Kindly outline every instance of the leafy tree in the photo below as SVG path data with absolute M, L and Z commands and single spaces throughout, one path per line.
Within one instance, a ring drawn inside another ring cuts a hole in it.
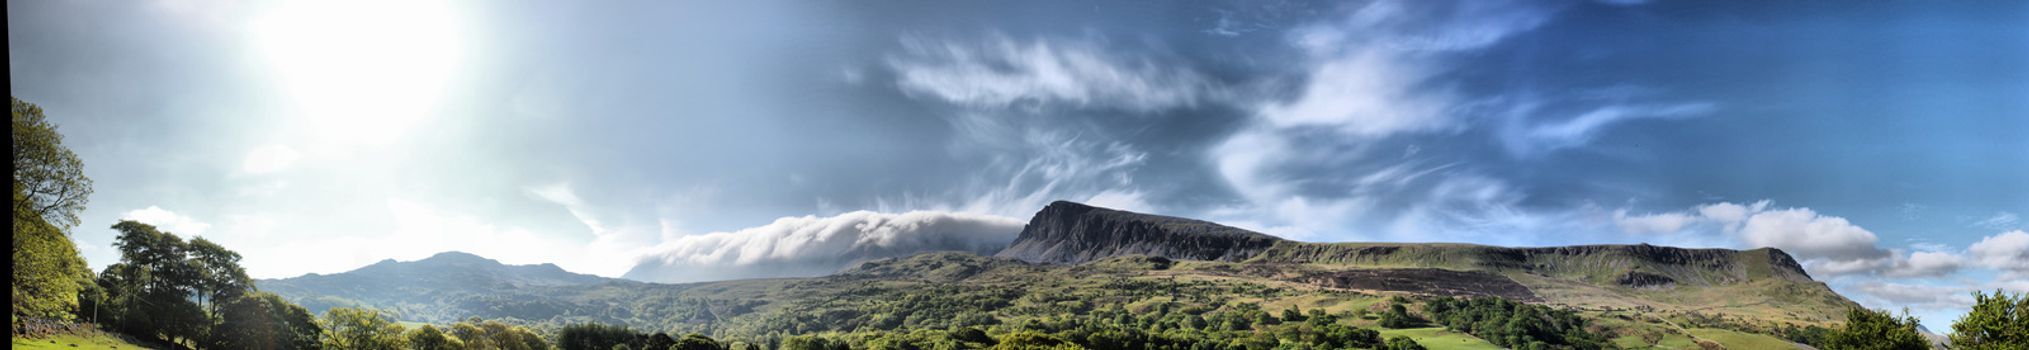
M 622 326 L 591 323 L 565 326 L 557 333 L 556 346 L 562 350 L 600 350 L 612 348 L 616 345 L 625 344 L 632 346 L 642 346 L 649 337 Z
M 1426 348 L 1407 336 L 1396 336 L 1388 339 L 1383 347 L 1379 348 L 1383 350 L 1426 350 Z
M 667 349 L 676 343 L 675 339 L 671 337 L 667 334 L 662 332 L 658 332 L 648 336 L 643 349 Z
M 460 350 L 465 348 L 462 340 L 443 332 L 435 326 L 425 325 L 408 331 L 405 337 L 408 349 L 415 350 Z
M 1848 319 L 1845 325 L 1829 334 L 1824 348 L 1828 350 L 1918 350 L 1929 349 L 1930 345 L 1917 331 L 1918 319 L 1907 315 L 1899 319 L 1884 311 L 1855 308 L 1849 312 Z
M 218 301 L 235 299 L 253 288 L 252 280 L 240 265 L 241 255 L 199 236 L 190 240 L 187 247 L 187 253 L 193 281 L 191 285 L 195 290 L 200 307 L 208 300 L 212 303 L 207 311 L 217 315 Z
M 451 332 L 453 336 L 465 342 L 466 347 L 470 349 L 531 350 L 543 350 L 551 348 L 549 343 L 539 335 L 525 327 L 516 326 L 492 320 L 482 320 L 475 317 L 451 325 Z
M 15 188 L 24 194 L 25 199 L 16 201 L 15 207 L 37 213 L 48 223 L 65 228 L 78 224 L 78 213 L 82 211 L 92 191 L 92 181 L 84 175 L 81 159 L 61 143 L 63 137 L 47 119 L 40 107 L 13 97 L 12 143 Z
M 725 350 L 724 346 L 714 339 L 698 334 L 689 334 L 680 339 L 677 339 L 675 344 L 668 348 L 672 350 Z
M 326 311 L 320 323 L 324 330 L 321 344 L 325 349 L 344 350 L 392 350 L 401 349 L 408 344 L 403 335 L 405 329 L 376 310 L 349 308 L 334 308 Z
M 112 226 L 119 233 L 114 244 L 121 254 L 121 261 L 109 266 L 105 272 L 100 274 L 98 283 L 108 294 L 100 312 L 104 316 L 101 322 L 129 334 L 180 344 L 192 343 L 203 340 L 212 323 L 201 307 L 193 302 L 192 287 L 195 283 L 193 270 L 184 256 L 188 246 L 181 238 L 148 225 L 132 221 L 123 221 Z
M 1417 326 L 1419 322 L 1412 316 L 1408 312 L 1406 308 L 1403 304 L 1398 303 L 1391 304 L 1388 311 L 1383 313 L 1379 322 L 1382 327 L 1389 328 L 1409 328 Z
M 2029 349 L 2029 293 L 2011 295 L 1997 289 L 1991 296 L 1981 292 L 1975 291 L 1976 302 L 1969 313 L 1955 322 L 1952 327 L 1953 333 L 1949 336 L 1954 349 L 1980 350 L 1995 349 Z
M 318 349 L 321 330 L 315 317 L 302 307 L 286 301 L 276 294 L 264 292 L 257 292 L 231 299 L 221 304 L 223 322 L 214 330 L 212 347 L 225 349 Z
M 12 275 L 13 315 L 17 318 L 24 317 L 58 319 L 72 319 L 78 312 L 80 293 L 86 290 L 92 275 L 83 259 L 77 252 L 73 242 L 57 227 L 50 224 L 34 212 L 17 205 L 13 221 L 13 270 Z M 24 197 L 18 185 L 15 191 L 16 203 L 22 202 Z
M 68 236 L 68 229 L 75 226 L 92 190 L 92 181 L 83 174 L 82 160 L 62 144 L 62 136 L 36 105 L 12 98 L 13 196 L 14 203 L 12 272 L 13 314 L 17 321 L 22 317 L 62 319 L 72 319 L 79 304 L 78 295 L 92 280 L 89 268 Z
M 847 350 L 848 346 L 843 342 L 813 335 L 798 335 L 788 337 L 783 339 L 779 350 Z
M 995 350 L 1082 350 L 1084 347 L 1058 337 L 1035 331 L 1017 331 L 1005 335 L 999 339 L 999 343 L 989 349 Z

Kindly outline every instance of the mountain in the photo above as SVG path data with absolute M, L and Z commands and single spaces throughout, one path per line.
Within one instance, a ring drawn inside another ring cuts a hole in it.
M 1113 256 L 1137 255 L 1160 256 L 1173 259 L 1231 261 L 1243 260 L 1284 240 L 1272 236 L 1204 221 L 1114 210 L 1065 201 L 1057 201 L 1048 205 L 1033 217 L 1010 246 L 994 256 L 1036 262 L 1076 264 Z
M 1043 208 L 1010 246 L 995 256 L 1041 263 L 1080 263 L 1118 256 L 1145 255 L 1176 259 L 1239 262 L 1249 277 L 1286 278 L 1327 287 L 1440 295 L 1483 295 L 1585 308 L 1640 308 L 1699 312 L 1780 322 L 1819 323 L 1840 319 L 1846 309 L 1859 306 L 1809 276 L 1795 258 L 1778 249 L 1689 249 L 1642 244 L 1512 248 L 1464 244 L 1422 243 L 1319 243 L 1292 241 L 1210 222 L 1100 208 L 1061 200 Z
M 403 315 L 416 316 L 435 314 L 466 314 L 498 317 L 509 315 L 505 310 L 554 308 L 544 303 L 528 303 L 523 296 L 548 288 L 567 288 L 610 283 L 640 284 L 636 282 L 569 272 L 553 264 L 525 265 L 509 265 L 468 253 L 452 251 L 411 262 L 385 260 L 348 272 L 328 275 L 310 274 L 292 278 L 260 280 L 256 282 L 259 288 L 295 301 L 316 313 L 336 306 L 369 306 L 397 311 Z M 462 318 L 447 319 L 423 317 L 416 320 L 453 320 Z
M 1692 347 L 1700 340 L 1726 344 L 1748 338 L 1760 344 L 1787 344 L 1769 335 L 1784 326 L 1832 325 L 1856 304 L 1812 279 L 1791 256 L 1777 249 L 1687 249 L 1640 244 L 1513 248 L 1463 244 L 1297 242 L 1209 222 L 1056 202 L 1040 210 L 1012 244 L 990 257 L 966 252 L 937 252 L 867 261 L 828 276 L 671 284 L 647 283 L 570 273 L 548 264 L 512 266 L 464 253 L 447 253 L 413 262 L 385 261 L 346 273 L 259 281 L 259 286 L 316 310 L 353 304 L 390 310 L 409 322 L 447 322 L 475 316 L 538 324 L 597 322 L 672 332 L 698 332 L 734 338 L 772 334 L 868 330 L 944 329 L 951 326 L 1051 322 L 1118 311 L 1153 317 L 1179 312 L 1206 319 L 1219 312 L 1295 308 L 1358 315 L 1385 310 L 1395 296 L 1487 296 L 1575 310 L 1624 346 L 1652 340 Z M 1357 318 L 1353 323 L 1371 327 L 1373 318 Z

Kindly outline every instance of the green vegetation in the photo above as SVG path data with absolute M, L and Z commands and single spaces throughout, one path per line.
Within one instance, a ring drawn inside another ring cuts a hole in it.
M 69 320 L 76 318 L 80 292 L 88 291 L 92 274 L 69 236 L 68 229 L 75 226 L 92 190 L 92 181 L 84 175 L 82 161 L 62 143 L 62 136 L 36 105 L 14 98 L 12 102 L 13 197 L 12 310 L 13 324 L 19 326 L 22 318 Z
M 1414 340 L 1408 337 L 1402 337 L 1398 336 L 1389 339 L 1381 349 L 1388 350 L 1426 350 L 1427 348 L 1418 343 Z
M 1390 303 L 1388 311 L 1383 313 L 1380 317 L 1379 322 L 1381 327 L 1394 329 L 1418 327 L 1423 324 L 1422 320 L 1418 319 L 1414 316 L 1409 314 L 1405 305 L 1408 300 L 1397 297 L 1397 302 Z
M 1544 306 L 1524 304 L 1497 298 L 1481 298 L 1459 299 L 1440 296 L 1427 302 L 1426 310 L 1435 321 L 1451 329 L 1475 335 L 1495 345 L 1519 349 L 1603 349 L 1611 346 L 1604 337 L 1586 330 L 1588 322 L 1573 311 L 1552 309 Z
M 1492 344 L 1471 335 L 1450 330 L 1443 327 L 1423 327 L 1425 328 L 1385 329 L 1381 331 L 1381 336 L 1390 338 L 1399 337 L 1406 337 L 1414 340 L 1426 348 L 1437 350 L 1499 350 L 1504 348 Z
M 62 334 L 33 339 L 18 337 L 12 338 L 10 349 L 53 349 L 76 350 L 125 349 L 148 349 L 149 347 L 133 343 L 110 334 L 91 332 L 83 335 L 75 334 Z
M 490 320 L 470 319 L 443 328 L 426 324 L 410 329 L 378 310 L 349 308 L 334 308 L 329 310 L 318 320 L 318 324 L 324 331 L 317 339 L 316 348 L 340 350 L 362 349 L 469 349 L 542 350 L 551 348 L 550 342 L 531 329 Z M 568 347 L 560 341 L 559 348 L 574 349 L 578 347 Z
M 1698 338 L 1716 343 L 1730 349 L 1781 349 L 1794 347 L 1791 342 L 1781 338 L 1765 335 L 1746 333 L 1728 330 L 1718 329 L 1695 328 L 1687 331 L 1692 335 Z
M 1968 314 L 1955 321 L 1950 338 L 1953 348 L 1972 350 L 2001 349 L 2029 349 L 2029 294 L 2010 294 L 1997 290 L 1991 295 L 1975 291 L 1976 303 Z
M 1917 350 L 1930 349 L 1930 346 L 1917 330 L 1919 321 L 1914 317 L 1908 316 L 1897 318 L 1884 311 L 1857 308 L 1850 311 L 1846 324 L 1829 335 L 1823 348 L 1829 350 Z
M 171 344 L 209 348 L 260 346 L 277 349 L 308 348 L 318 332 L 316 325 L 308 321 L 308 312 L 275 296 L 254 292 L 252 282 L 238 264 L 239 254 L 201 238 L 186 242 L 175 235 L 138 222 L 123 221 L 112 227 L 120 233 L 114 245 L 121 251 L 121 261 L 109 266 L 98 276 L 97 287 L 104 292 L 86 300 L 95 321 L 127 334 Z

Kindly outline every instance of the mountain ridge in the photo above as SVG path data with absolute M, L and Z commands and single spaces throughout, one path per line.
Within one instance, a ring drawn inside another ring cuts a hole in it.
M 1014 242 L 991 256 L 968 252 L 936 252 L 859 262 L 826 276 L 661 284 L 572 273 L 550 264 L 509 265 L 467 253 L 447 252 L 417 261 L 385 261 L 343 273 L 257 281 L 260 286 L 317 311 L 339 306 L 364 306 L 390 310 L 407 321 L 446 322 L 473 316 L 556 323 L 603 322 L 655 329 L 714 332 L 737 326 L 738 332 L 779 330 L 774 322 L 804 318 L 809 306 L 912 291 L 1001 287 L 974 305 L 985 313 L 1015 304 L 1039 288 L 1115 288 L 1176 283 L 1177 279 L 1254 286 L 1237 289 L 1260 288 L 1362 299 L 1362 295 L 1486 296 L 1610 313 L 1616 310 L 1640 310 L 1697 320 L 1737 320 L 1759 324 L 1826 324 L 1841 321 L 1845 309 L 1858 306 L 1810 277 L 1793 257 L 1778 249 L 1675 248 L 1643 244 L 1540 247 L 1505 247 L 1452 243 L 1320 243 L 1293 241 L 1206 221 L 1116 210 L 1058 201 L 1038 211 Z M 797 330 L 835 330 L 853 323 L 796 325 Z

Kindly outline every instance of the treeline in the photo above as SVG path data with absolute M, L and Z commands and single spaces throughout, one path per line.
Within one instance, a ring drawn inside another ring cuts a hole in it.
M 87 319 L 127 334 L 174 344 L 203 348 L 241 348 L 296 349 L 315 348 L 321 331 L 308 311 L 273 294 L 256 291 L 251 280 L 239 265 L 240 255 L 201 237 L 187 241 L 149 225 L 131 221 L 122 221 L 112 227 L 119 232 L 114 245 L 121 253 L 121 261 L 107 267 L 87 290 L 80 304 Z
M 1463 299 L 1447 297 L 1438 297 L 1425 302 L 1425 310 L 1432 320 L 1450 329 L 1474 335 L 1495 345 L 1515 349 L 1604 349 L 1612 347 L 1604 336 L 1587 330 L 1587 320 L 1572 311 L 1520 303 L 1498 298 L 1482 297 Z

